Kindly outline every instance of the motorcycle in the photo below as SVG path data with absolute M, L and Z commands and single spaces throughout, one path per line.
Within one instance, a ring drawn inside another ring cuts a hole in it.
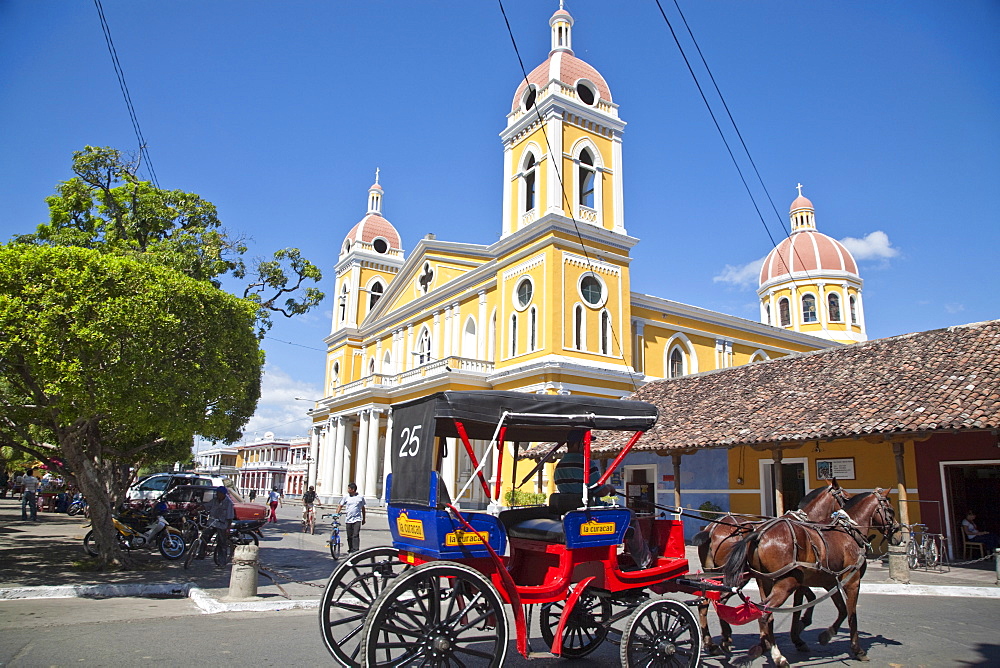
M 81 513 L 83 513 L 85 517 L 89 517 L 89 507 L 87 502 L 81 493 L 76 493 L 67 510 L 67 514 L 71 516 L 75 516 Z
M 112 517 L 115 526 L 120 547 L 124 550 L 135 550 L 156 545 L 163 557 L 169 560 L 177 560 L 183 557 L 187 547 L 181 531 L 169 525 L 162 515 L 157 515 L 150 523 L 150 516 L 140 513 L 125 517 Z M 97 556 L 99 551 L 95 532 L 91 529 L 84 537 L 84 549 L 90 556 Z M 144 524 L 149 522 L 145 527 L 138 528 L 131 523 Z
M 262 520 L 236 520 L 231 522 L 228 532 L 229 542 L 235 545 L 246 545 L 250 544 L 259 545 L 260 528 L 266 523 L 266 518 Z M 207 511 L 192 512 L 181 528 L 181 532 L 185 541 L 189 546 L 209 525 L 209 517 Z

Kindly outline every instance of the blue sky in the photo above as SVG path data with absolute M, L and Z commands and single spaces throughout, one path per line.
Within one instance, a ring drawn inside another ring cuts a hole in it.
M 104 9 L 160 186 L 195 192 L 215 203 L 228 230 L 250 236 L 257 255 L 295 245 L 323 269 L 329 293 L 339 244 L 365 212 L 367 189 L 380 167 L 386 217 L 398 228 L 408 251 L 429 231 L 446 240 L 490 244 L 501 232 L 502 151 L 498 137 L 522 74 L 497 3 L 489 0 L 420 2 L 227 2 L 103 0 Z M 996 278 L 1000 168 L 1000 3 L 993 1 L 682 1 L 681 5 L 779 213 L 772 212 L 745 159 L 739 160 L 777 240 L 798 182 L 816 206 L 818 230 L 850 244 L 861 266 L 869 337 L 874 338 L 1000 317 Z M 751 266 L 769 253 L 770 242 L 654 1 L 570 0 L 576 54 L 597 68 L 608 82 L 627 127 L 623 141 L 626 227 L 640 242 L 633 252 L 632 289 L 755 320 L 758 314 Z M 134 151 L 137 145 L 92 1 L 3 0 L 0 14 L 0 239 L 30 231 L 47 217 L 44 199 L 69 172 L 71 153 L 90 143 Z M 249 438 L 269 430 L 286 437 L 305 435 L 307 405 L 293 398 L 321 396 L 324 338 L 330 327 L 330 300 L 312 315 L 276 325 L 264 343 L 269 358 L 261 406 L 246 430 Z M 548 18 L 559 5 L 555 0 L 505 0 L 504 5 L 527 70 L 544 60 L 549 46 Z M 660 0 L 689 48 L 672 0 Z

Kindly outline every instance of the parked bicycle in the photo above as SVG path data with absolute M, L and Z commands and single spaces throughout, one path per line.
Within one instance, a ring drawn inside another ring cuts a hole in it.
M 925 524 L 917 523 L 910 525 L 909 538 L 907 553 L 908 565 L 910 569 L 915 569 L 919 566 L 927 568 L 938 568 L 943 550 L 943 535 L 928 532 Z
M 340 525 L 340 515 L 336 513 L 324 514 L 320 518 L 331 518 L 331 533 L 327 542 L 329 546 L 331 556 L 334 560 L 339 559 L 341 548 Z

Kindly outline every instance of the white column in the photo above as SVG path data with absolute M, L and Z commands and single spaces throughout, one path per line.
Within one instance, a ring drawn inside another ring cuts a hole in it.
M 441 352 L 442 348 L 441 333 L 441 316 L 440 311 L 434 311 L 432 315 L 433 317 L 433 321 L 431 331 L 431 339 L 432 337 L 430 352 L 432 359 L 441 359 L 442 355 Z
M 503 193 L 502 210 L 502 236 L 506 236 L 512 233 L 513 229 L 512 220 L 512 192 L 513 180 L 512 167 L 513 163 L 511 143 L 505 142 L 504 146 L 503 165 L 503 185 L 502 189 Z
M 382 503 L 386 504 L 386 498 L 387 480 L 388 476 L 391 472 L 392 452 L 392 440 L 393 412 L 389 408 L 386 423 L 385 452 L 382 475 L 383 479 L 382 494 Z
M 380 409 L 372 409 L 369 420 L 368 451 L 366 466 L 365 482 L 363 494 L 367 499 L 377 499 L 377 482 L 379 453 Z
M 829 322 L 826 299 L 826 284 L 820 280 L 817 284 L 817 303 L 818 319 L 822 329 L 827 331 Z
M 462 334 L 461 311 L 459 302 L 452 305 L 452 345 L 450 351 L 446 354 L 457 356 L 461 355 L 461 341 Z
M 612 162 L 613 160 L 612 195 L 613 201 L 614 231 L 624 234 L 626 233 L 624 221 L 623 200 L 622 138 L 620 133 L 616 132 L 612 141 Z
M 485 359 L 486 341 L 488 334 L 487 309 L 486 291 L 478 291 L 478 318 L 477 341 L 477 349 L 476 353 L 477 359 L 481 360 Z
M 547 156 L 549 163 L 546 170 L 546 208 L 548 212 L 560 213 L 569 217 L 570 212 L 562 210 L 563 202 L 563 193 L 560 184 L 560 175 L 565 183 L 569 183 L 568 175 L 561 174 L 563 167 L 562 159 L 563 153 L 562 131 L 561 126 L 562 121 L 561 112 L 553 110 L 549 112 L 549 116 L 546 120 L 547 127 L 546 132 L 551 149 Z
M 458 439 L 454 438 L 447 438 L 447 456 L 443 459 L 441 471 L 442 480 L 446 484 L 449 494 L 455 494 L 460 490 L 456 485 L 458 466 L 458 447 L 462 447 Z M 459 500 L 452 497 L 452 502 L 457 505 Z
M 338 500 L 344 493 L 344 466 L 346 459 L 345 455 L 346 443 L 346 432 L 349 426 L 344 417 L 336 417 L 334 422 L 335 428 L 335 434 L 334 438 L 330 439 L 334 444 L 330 480 L 330 485 L 328 489 L 328 494 Z
M 414 350 L 413 345 L 413 325 L 411 324 L 406 327 L 406 340 L 404 353 L 403 357 L 405 361 L 404 366 L 404 370 L 413 369 L 417 364 L 417 356 L 410 354 Z
M 317 482 L 317 473 L 318 467 L 320 428 L 316 426 L 311 429 L 310 439 L 309 460 L 307 464 L 307 472 L 306 487 L 311 486 L 315 486 Z
M 436 356 L 439 359 L 444 359 L 450 356 L 452 353 L 454 343 L 452 335 L 453 330 L 452 323 L 454 316 L 452 305 L 445 306 L 444 325 L 444 343 L 441 354 Z
M 333 445 L 337 428 L 337 422 L 335 418 L 329 418 L 322 429 L 322 436 L 323 444 L 320 450 L 322 460 L 320 470 L 320 477 L 322 481 L 322 493 L 329 495 L 337 494 L 333 487 L 335 476 L 334 450 Z
M 364 410 L 360 412 L 360 417 L 358 438 L 357 457 L 355 467 L 355 480 L 360 494 L 365 495 L 366 486 L 367 463 L 369 452 L 369 436 L 370 410 Z

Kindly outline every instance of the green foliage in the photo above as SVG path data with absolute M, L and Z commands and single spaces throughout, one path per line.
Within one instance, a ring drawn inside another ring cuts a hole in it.
M 709 511 L 700 513 L 703 520 L 710 521 L 718 519 L 719 515 L 723 510 L 721 507 L 709 501 L 705 501 L 697 508 L 701 511 Z
M 545 504 L 547 499 L 546 495 L 542 493 L 529 492 L 513 489 L 506 491 L 504 497 L 505 503 L 507 507 L 527 506 L 532 506 Z
M 277 311 L 288 317 L 306 312 L 320 303 L 325 295 L 315 287 L 304 287 L 303 283 L 321 281 L 321 272 L 294 248 L 278 250 L 270 260 L 253 260 L 249 269 L 242 258 L 248 249 L 242 240 L 232 238 L 222 227 L 213 204 L 192 193 L 158 188 L 136 176 L 136 166 L 113 148 L 88 146 L 73 155 L 73 170 L 76 176 L 59 184 L 54 195 L 46 199 L 50 214 L 50 222 L 38 226 L 34 234 L 15 236 L 15 242 L 43 245 L 84 247 L 170 267 L 197 280 L 218 282 L 221 276 L 229 274 L 236 278 L 250 280 L 242 296 L 257 303 L 260 335 L 271 326 L 270 315 Z

